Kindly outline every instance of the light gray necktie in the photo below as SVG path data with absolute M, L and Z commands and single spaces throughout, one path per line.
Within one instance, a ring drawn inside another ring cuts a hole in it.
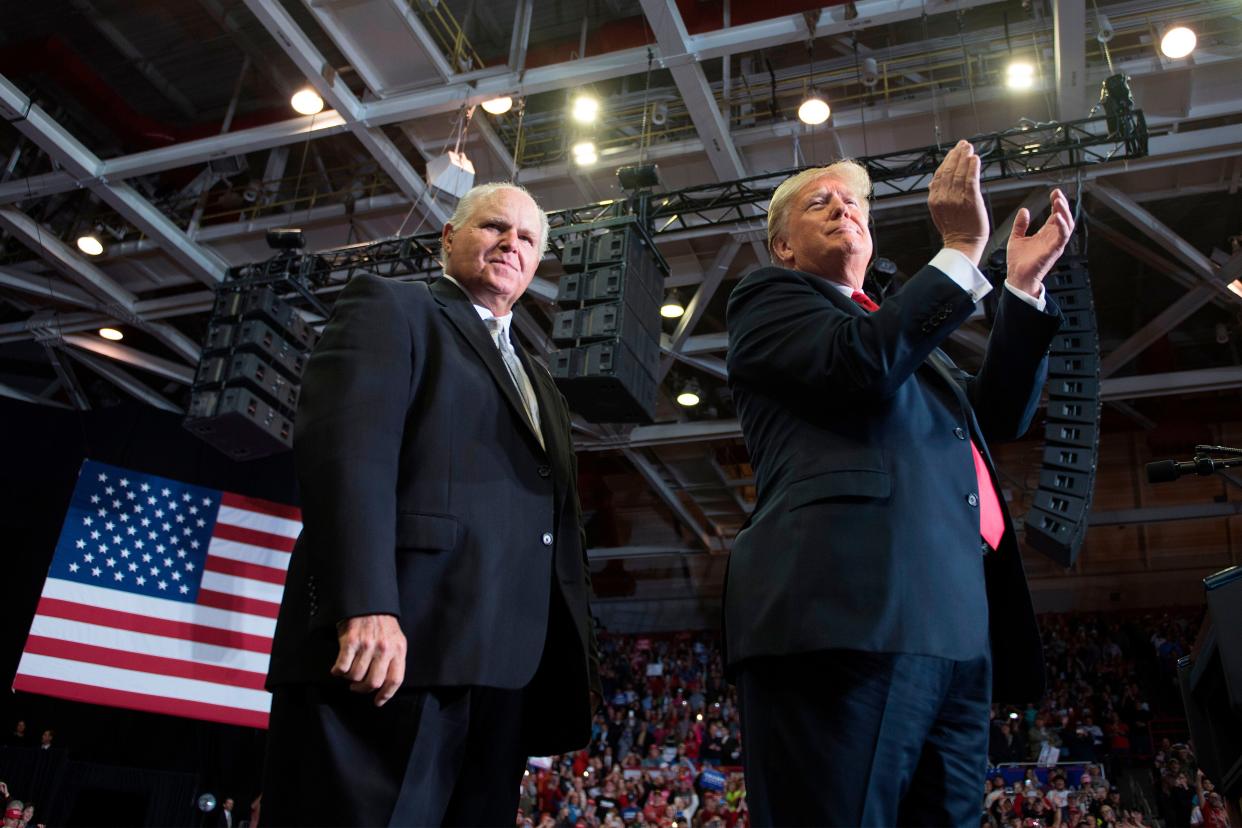
M 531 425 L 542 447 L 544 442 L 540 427 L 538 406 L 533 387 L 505 332 L 500 320 L 493 317 L 484 320 L 523 403 Z

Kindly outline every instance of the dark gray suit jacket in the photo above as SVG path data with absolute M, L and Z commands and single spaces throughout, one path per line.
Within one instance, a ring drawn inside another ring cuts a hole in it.
M 335 625 L 341 619 L 380 612 L 398 616 L 408 644 L 405 687 L 472 685 L 523 688 L 535 674 L 547 639 L 560 674 L 538 701 L 547 709 L 535 730 L 547 739 L 539 748 L 550 754 L 580 747 L 590 739 L 589 689 L 598 689 L 597 657 L 588 606 L 589 587 L 568 411 L 548 372 L 516 347 L 538 398 L 545 449 L 540 446 L 493 340 L 465 293 L 452 282 L 402 283 L 361 274 L 343 290 L 304 375 L 294 440 L 305 527 L 293 553 L 273 648 L 268 685 L 324 681 L 336 657 Z M 549 605 L 555 581 L 575 628 L 548 632 Z
M 753 272 L 739 283 L 728 300 L 729 380 L 756 475 L 758 504 L 731 551 L 725 602 L 727 659 L 734 666 L 748 658 L 837 648 L 921 654 L 961 660 L 979 657 L 994 640 L 994 682 L 998 699 L 1038 698 L 1044 685 L 1038 632 L 1008 510 L 1002 548 L 982 556 L 976 476 L 968 437 L 974 438 L 996 483 L 987 442 L 1018 438 L 1029 428 L 1046 374 L 1047 350 L 1062 317 L 1053 302 L 1041 313 L 1004 290 L 982 368 L 976 377 L 960 371 L 937 347 L 975 308 L 970 296 L 940 271 L 928 265 L 875 313 L 867 314 L 823 278 L 772 266 Z

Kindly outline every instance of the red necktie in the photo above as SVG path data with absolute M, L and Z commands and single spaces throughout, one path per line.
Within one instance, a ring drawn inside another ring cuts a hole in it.
M 997 549 L 1004 533 L 1004 520 L 998 495 L 991 481 L 990 475 L 980 451 L 972 438 L 971 443 L 972 457 L 976 473 L 980 514 L 980 535 L 991 549 Z M 879 309 L 878 305 L 860 290 L 854 290 L 849 298 L 869 313 Z

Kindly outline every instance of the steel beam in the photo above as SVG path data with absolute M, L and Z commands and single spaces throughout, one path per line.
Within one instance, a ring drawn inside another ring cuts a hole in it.
M 1087 111 L 1085 41 L 1086 35 L 1085 0 L 1058 0 L 1053 3 L 1054 53 L 1054 79 L 1057 91 L 1058 119 L 1064 121 L 1085 117 Z
M 680 320 L 667 346 L 669 354 L 662 359 L 657 380 L 662 381 L 672 366 L 674 359 L 672 355 L 681 351 L 687 340 L 703 316 L 712 298 L 723 281 L 741 247 L 741 242 L 734 238 L 728 241 L 717 253 L 712 263 L 704 273 L 703 278 Z
M 62 359 L 57 347 L 50 342 L 45 341 L 42 344 L 49 361 L 55 372 L 61 385 L 77 410 L 89 410 L 92 406 L 71 365 Z
M 118 343 L 105 340 L 99 337 L 86 336 L 79 334 L 66 334 L 61 338 L 65 344 L 122 362 L 184 385 L 192 385 L 194 378 L 194 370 L 184 365 L 170 361 Z
M 1112 377 L 1101 380 L 1101 400 L 1135 399 L 1147 397 L 1172 396 L 1242 388 L 1242 367 L 1236 366 L 1222 367 L 1126 377 Z
M 403 193 L 422 208 L 423 212 L 442 223 L 447 220 L 449 213 L 436 202 L 428 186 L 383 131 L 366 123 L 363 105 L 279 2 L 275 0 L 245 0 L 247 7 L 260 21 L 327 103 L 343 117 L 348 129 L 377 161 L 381 167 Z
M 0 269 L 0 286 L 42 298 L 99 311 L 101 303 L 84 291 L 63 282 L 8 269 Z
M 160 409 L 183 415 L 185 411 L 120 368 L 109 361 L 77 349 L 65 349 L 65 353 L 95 373 L 106 379 L 140 401 Z
M 131 313 L 136 299 L 135 295 L 120 285 L 96 266 L 84 259 L 59 238 L 53 231 L 40 225 L 24 213 L 13 208 L 0 208 L 0 225 L 19 241 L 106 305 L 125 314 Z
M 630 448 L 623 448 L 622 452 L 661 500 L 671 509 L 676 517 L 695 537 L 705 550 L 712 550 L 714 546 L 712 539 L 695 517 L 666 482 L 654 464 L 641 453 Z
M 67 410 L 74 410 L 72 406 L 39 396 L 5 384 L 0 383 L 0 396 L 24 402 Z
M 1184 520 L 1216 518 L 1227 518 L 1242 514 L 1242 501 L 1230 501 L 1222 503 L 1211 502 L 1166 506 L 1153 506 L 1131 509 L 1104 511 L 1092 511 L 1088 516 L 1088 526 L 1135 525 Z

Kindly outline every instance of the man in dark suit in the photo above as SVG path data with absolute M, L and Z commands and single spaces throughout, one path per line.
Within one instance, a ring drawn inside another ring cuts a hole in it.
M 589 591 L 568 412 L 547 371 L 524 352 L 510 331 L 513 305 L 530 284 L 547 243 L 547 218 L 525 191 L 513 185 L 482 185 L 463 197 L 441 236 L 445 277 L 427 286 L 358 275 L 343 290 L 305 374 L 295 429 L 295 451 L 305 525 L 292 556 L 267 679 L 273 698 L 263 809 L 264 825 L 511 825 L 527 757 L 579 749 L 590 741 L 591 693 L 599 693 L 596 649 L 588 608 Z
M 1009 242 L 1007 278 L 981 371 L 972 378 L 937 349 L 991 287 L 976 268 L 989 232 L 979 184 L 979 159 L 966 141 L 952 148 L 930 185 L 929 209 L 946 247 L 879 308 L 861 289 L 873 246 L 866 219 L 870 182 L 863 167 L 848 161 L 798 174 L 777 188 L 769 212 L 769 245 L 775 265 L 750 273 L 728 300 L 729 380 L 756 475 L 757 506 L 732 548 L 725 603 L 727 661 L 740 690 L 748 796 L 755 825 L 977 825 L 986 758 L 993 657 L 988 638 L 1004 645 L 995 652 L 996 693 L 1003 698 L 1037 698 L 1044 684 L 1039 639 L 1016 543 L 988 451 L 988 441 L 1017 438 L 1029 427 L 1045 376 L 1047 348 L 1060 323 L 1059 311 L 1043 292 L 1042 281 L 1070 237 L 1073 224 L 1065 197 L 1054 190 L 1051 217 L 1037 235 L 1025 236 L 1030 214 L 1020 214 Z

